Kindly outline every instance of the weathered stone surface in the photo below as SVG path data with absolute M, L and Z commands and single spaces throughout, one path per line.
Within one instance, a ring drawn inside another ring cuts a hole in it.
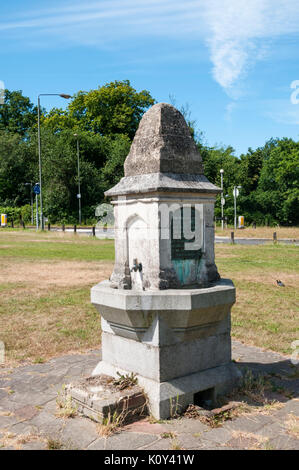
M 184 174 L 178 174 L 168 172 L 164 173 L 154 173 L 138 175 L 123 177 L 117 185 L 105 192 L 105 195 L 110 197 L 115 196 L 128 195 L 126 194 L 134 195 L 159 192 L 196 193 L 212 194 L 213 195 L 220 193 L 221 190 L 209 181 L 204 175 Z
M 203 437 L 206 441 L 211 441 L 216 443 L 223 444 L 227 443 L 232 437 L 232 436 L 231 432 L 227 429 L 223 428 L 215 428 L 210 431 L 206 432 Z
M 103 374 L 85 378 L 78 382 L 67 385 L 65 393 L 72 397 L 72 401 L 79 413 L 91 418 L 95 421 L 99 422 L 103 422 L 106 417 L 112 416 L 115 412 L 122 417 L 123 422 L 132 420 L 132 416 L 136 420 L 141 414 L 145 415 L 147 411 L 146 404 L 146 398 L 141 388 L 136 385 L 129 386 L 123 389 L 114 385 L 112 377 Z
M 143 434 L 133 433 L 121 432 L 123 433 L 116 434 L 112 436 L 107 440 L 105 450 L 125 450 L 130 449 L 134 450 L 155 442 L 157 439 L 157 435 Z
M 213 218 L 215 197 L 221 190 L 214 185 L 204 176 L 201 158 L 187 125 L 181 113 L 172 106 L 164 103 L 159 103 L 151 108 L 143 117 L 141 121 L 125 163 L 125 176 L 116 186 L 105 193 L 109 197 L 113 198 L 115 222 L 115 266 L 110 279 L 113 288 L 124 289 L 155 290 L 206 287 L 220 278 L 214 259 L 214 223 Z M 173 236 L 172 220 L 182 220 L 181 210 L 184 205 L 184 228 L 186 225 L 186 204 L 193 212 L 191 225 L 196 223 L 196 230 L 192 229 L 193 236 L 187 237 L 189 248 L 185 248 L 185 240 L 181 240 L 177 248 L 177 236 Z M 133 272 L 134 259 L 142 264 L 142 272 Z
M 265 415 L 252 415 L 247 417 L 243 416 L 239 417 L 234 420 L 227 423 L 227 429 L 232 431 L 253 432 L 251 433 L 257 432 L 267 425 L 271 425 L 274 419 L 269 416 Z
M 177 109 L 170 105 L 165 103 L 158 103 L 152 107 L 144 114 L 134 138 L 129 154 L 125 162 L 125 175 L 128 176 L 152 173 L 165 172 L 183 174 L 203 174 L 202 160 L 183 116 Z
M 78 449 L 79 450 L 87 448 L 91 443 L 97 440 L 99 436 L 96 429 L 96 424 L 85 418 L 77 417 L 66 421 L 64 427 L 63 432 L 63 436 L 62 440 L 66 447 L 74 450 Z

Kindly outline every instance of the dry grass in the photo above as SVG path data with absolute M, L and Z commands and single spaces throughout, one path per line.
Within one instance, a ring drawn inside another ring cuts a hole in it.
M 232 438 L 230 442 L 230 445 L 234 447 L 239 447 L 245 450 L 265 450 L 268 440 L 268 438 L 252 433 L 248 432 L 234 431 L 232 433 Z
M 53 356 L 74 352 L 83 352 L 100 345 L 100 316 L 90 302 L 90 288 L 98 282 L 109 277 L 113 267 L 113 241 L 102 241 L 65 233 L 36 233 L 32 231 L 0 231 L 1 264 L 0 279 L 0 323 L 1 339 L 6 345 L 6 365 L 25 360 L 41 363 Z M 216 263 L 222 277 L 231 278 L 237 287 L 237 301 L 232 310 L 232 333 L 234 337 L 247 343 L 285 353 L 291 353 L 291 342 L 298 339 L 298 306 L 297 293 L 299 285 L 298 266 L 299 251 L 297 247 L 277 245 L 257 246 L 225 245 L 218 244 L 216 248 Z M 276 286 L 276 279 L 281 279 L 287 287 L 281 288 Z
M 3 432 L 2 436 L 0 439 L 0 449 L 4 447 L 11 447 L 15 449 L 16 450 L 22 450 L 23 445 L 29 443 L 38 441 L 44 443 L 44 440 L 40 435 L 32 433 L 24 434 L 20 434 L 18 435 L 14 433 L 8 431 L 4 432 Z
M 287 354 L 292 353 L 291 346 L 292 341 L 297 340 L 299 336 L 298 322 L 299 306 L 298 298 L 299 278 L 299 247 L 283 246 L 264 246 L 216 245 L 216 263 L 222 277 L 232 279 L 237 289 L 237 300 L 232 309 L 232 336 L 246 343 Z M 275 284 L 277 279 L 284 281 L 285 287 L 279 287 Z
M 248 227 L 244 229 L 239 229 L 235 230 L 233 227 L 223 230 L 217 226 L 216 233 L 217 236 L 223 236 L 230 237 L 231 232 L 234 231 L 235 233 L 235 237 L 244 238 L 266 238 L 273 239 L 273 233 L 276 232 L 277 234 L 277 238 L 280 239 L 284 238 L 289 239 L 299 239 L 299 227 L 258 227 L 255 229 Z
M 73 405 L 72 399 L 71 395 L 66 393 L 65 388 L 63 385 L 62 389 L 58 394 L 56 401 L 57 410 L 55 414 L 57 417 L 62 418 L 72 418 L 76 416 L 77 414 L 77 407 Z
M 4 233 L 0 231 L 0 247 L 6 246 L 5 240 L 9 240 L 10 253 L 16 250 L 16 256 L 4 256 L 1 261 L 0 284 L 0 323 L 1 339 L 5 344 L 6 365 L 13 365 L 22 360 L 29 360 L 40 363 L 54 356 L 75 351 L 83 351 L 100 346 L 100 316 L 90 302 L 90 287 L 110 276 L 114 264 L 109 260 L 89 260 L 93 251 L 99 250 L 100 244 L 85 237 L 83 240 L 73 236 L 53 233 L 37 234 L 30 232 L 12 232 Z M 47 259 L 44 249 L 45 241 L 52 243 L 51 259 Z M 34 258 L 35 251 L 38 259 Z M 67 259 L 69 256 L 76 259 Z M 26 251 L 26 256 L 21 255 Z M 84 259 L 85 253 L 88 260 Z M 63 261 L 59 260 L 60 254 Z
M 287 430 L 288 434 L 298 439 L 299 439 L 299 417 L 289 413 L 287 421 L 284 424 Z
M 103 419 L 103 423 L 98 423 L 96 427 L 99 436 L 106 438 L 118 432 L 123 425 L 124 425 L 127 415 L 126 411 L 122 411 L 121 413 L 117 413 L 116 410 L 113 414 L 109 412 L 107 417 Z

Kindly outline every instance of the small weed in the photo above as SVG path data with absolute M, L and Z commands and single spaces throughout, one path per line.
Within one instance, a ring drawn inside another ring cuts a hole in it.
M 247 370 L 244 375 L 238 392 L 244 395 L 256 402 L 265 402 L 265 392 L 266 388 L 269 388 L 270 384 L 266 380 L 263 375 L 259 375 L 255 376 L 251 370 Z
M 171 450 L 181 450 L 183 449 L 179 442 L 175 439 L 173 439 L 171 443 Z
M 125 413 L 123 412 L 122 411 L 119 415 L 116 410 L 113 414 L 109 412 L 107 417 L 103 419 L 103 422 L 98 424 L 97 427 L 97 431 L 99 435 L 106 438 L 117 432 L 119 428 L 123 425 L 125 418 Z
M 47 450 L 60 450 L 64 447 L 62 442 L 58 439 L 49 437 L 46 442 L 47 448 Z
M 181 407 L 179 403 L 179 396 L 178 393 L 175 399 L 172 399 L 172 397 L 170 397 L 170 415 L 171 419 L 175 418 L 179 416 L 179 408 Z
M 166 432 L 161 434 L 161 438 L 166 439 L 174 439 L 176 438 L 176 434 L 172 432 Z
M 56 400 L 56 404 L 58 409 L 55 415 L 61 418 L 72 418 L 76 416 L 77 414 L 77 407 L 73 405 L 71 395 L 66 393 L 65 389 L 65 385 L 62 386 L 62 391 L 58 393 L 57 399 Z
M 269 440 L 268 441 L 264 443 L 263 450 L 276 450 L 275 446 L 272 444 L 271 444 Z
M 122 390 L 129 387 L 132 387 L 137 384 L 138 380 L 136 376 L 133 372 L 130 374 L 123 375 L 118 372 L 117 371 L 117 375 L 120 377 L 116 379 L 111 383 L 115 386 L 120 390 Z
M 160 419 L 156 419 L 154 416 L 150 415 L 148 419 L 149 423 L 152 424 L 161 424 L 165 423 L 165 420 Z
M 36 357 L 33 362 L 33 363 L 37 364 L 41 364 L 45 362 L 45 359 L 42 357 Z

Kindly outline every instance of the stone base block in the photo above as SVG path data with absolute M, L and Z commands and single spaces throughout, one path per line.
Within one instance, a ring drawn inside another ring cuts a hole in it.
M 91 300 L 102 316 L 102 360 L 93 372 L 93 375 L 105 374 L 116 377 L 118 372 L 125 375 L 132 373 L 137 375 L 139 384 L 148 396 L 151 414 L 158 419 L 164 419 L 183 411 L 190 404 L 197 404 L 201 400 L 215 401 L 217 394 L 228 392 L 235 384 L 239 374 L 231 359 L 230 316 L 231 307 L 235 301 L 235 289 L 232 281 L 223 279 L 208 288 L 200 289 L 183 289 L 159 291 L 147 291 L 112 289 L 110 281 L 104 281 L 91 289 Z
M 147 414 L 147 399 L 139 385 L 133 385 L 122 390 L 113 384 L 113 377 L 102 374 L 83 379 L 80 382 L 68 384 L 65 391 L 66 395 L 71 395 L 73 405 L 75 405 L 78 412 L 92 419 L 97 422 L 103 423 L 106 418 L 116 419 L 120 419 L 122 423 L 127 423 Z
M 157 346 L 151 342 L 139 342 L 110 333 L 102 330 L 102 360 L 121 370 L 126 370 L 155 381 L 160 382 L 166 382 L 182 376 L 190 375 L 197 372 L 229 363 L 231 359 L 231 342 L 230 333 L 227 329 L 226 321 L 224 323 L 223 328 L 217 333 L 188 341 L 178 342 L 161 346 Z
M 137 375 L 139 387 L 142 387 L 147 397 L 151 414 L 157 419 L 167 419 L 172 417 L 185 411 L 189 404 L 200 404 L 201 398 L 203 402 L 210 400 L 215 405 L 218 396 L 229 392 L 239 381 L 241 374 L 234 363 L 231 362 L 226 364 L 184 376 L 165 382 L 158 382 L 139 375 Z M 118 372 L 125 375 L 131 371 L 122 370 L 108 363 L 101 361 L 94 370 L 92 375 L 105 374 L 116 377 Z

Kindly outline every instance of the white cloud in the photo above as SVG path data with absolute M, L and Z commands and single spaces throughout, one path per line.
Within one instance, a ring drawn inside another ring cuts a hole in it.
M 209 31 L 206 41 L 210 50 L 210 55 L 213 66 L 212 74 L 215 80 L 229 93 L 237 82 L 246 75 L 249 69 L 257 60 L 264 59 L 271 40 L 277 36 L 299 32 L 299 10 L 297 1 L 292 0 L 210 0 L 205 4 L 204 15 Z
M 232 97 L 236 98 L 236 87 L 258 60 L 264 59 L 271 50 L 271 42 L 275 37 L 299 32 L 299 13 L 298 0 L 126 0 L 106 0 L 90 2 L 75 1 L 69 2 L 61 2 L 52 3 L 49 9 L 16 12 L 11 20 L 7 17 L 0 20 L 0 39 L 16 39 L 23 42 L 42 44 L 48 43 L 52 45 L 56 43 L 92 45 L 99 47 L 107 47 L 112 44 L 124 46 L 129 37 L 135 37 L 137 41 L 143 38 L 160 37 L 167 37 L 171 39 L 183 39 L 199 50 L 203 41 L 207 45 L 212 65 L 212 75 L 216 82 Z

